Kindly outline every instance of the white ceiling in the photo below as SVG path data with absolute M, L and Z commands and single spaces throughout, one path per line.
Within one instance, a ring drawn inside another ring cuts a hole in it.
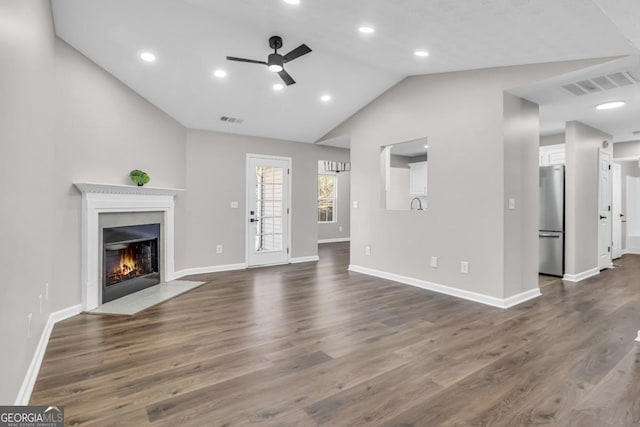
M 541 134 L 546 135 L 564 132 L 565 122 L 575 120 L 579 121 L 613 135 L 615 141 L 625 141 L 639 138 L 632 132 L 640 130 L 640 83 L 578 96 L 573 95 L 562 87 L 564 85 L 613 74 L 619 72 L 631 72 L 636 78 L 640 78 L 640 57 L 634 56 L 619 59 L 578 71 L 555 77 L 509 91 L 515 94 L 540 105 L 540 118 Z M 626 105 L 618 109 L 599 111 L 594 107 L 602 103 L 619 100 L 625 101 Z
M 275 0 L 52 0 L 56 34 L 187 127 L 308 142 L 314 142 L 380 94 L 406 76 L 487 67 L 633 54 L 638 54 L 640 3 L 636 0 L 456 0 L 304 0 L 297 7 Z M 266 40 L 276 33 L 284 38 L 284 53 L 305 42 L 313 51 L 285 67 L 298 83 L 279 92 L 270 89 L 280 78 L 259 65 L 227 62 L 226 55 L 264 60 L 270 51 Z M 154 52 L 159 60 L 151 65 L 137 59 L 142 49 Z M 360 34 L 356 28 L 365 24 L 375 26 L 376 32 L 371 35 Z M 242 124 L 220 122 L 220 115 L 245 119 Z M 211 75 L 218 68 L 224 68 L 229 74 L 222 81 Z M 427 49 L 431 55 L 426 58 L 416 58 L 412 52 L 417 49 Z M 325 104 L 318 97 L 329 92 L 334 99 Z

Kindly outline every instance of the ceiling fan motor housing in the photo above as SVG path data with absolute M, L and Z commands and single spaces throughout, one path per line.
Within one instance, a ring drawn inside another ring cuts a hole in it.
M 276 50 L 281 48 L 283 45 L 282 38 L 279 36 L 273 36 L 269 38 L 269 45 L 272 49 Z

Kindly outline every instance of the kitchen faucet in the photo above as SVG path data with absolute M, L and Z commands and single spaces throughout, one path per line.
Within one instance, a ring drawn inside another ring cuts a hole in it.
M 416 210 L 423 210 L 423 208 L 421 200 L 419 197 L 414 197 L 411 201 L 410 206 L 410 210 L 413 210 L 413 203 L 416 199 L 418 202 L 418 209 Z

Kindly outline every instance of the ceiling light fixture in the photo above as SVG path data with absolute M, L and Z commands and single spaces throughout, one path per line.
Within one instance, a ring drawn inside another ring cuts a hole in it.
M 277 83 L 273 85 L 273 90 L 276 91 L 280 91 L 284 89 L 284 85 L 280 83 Z
M 298 5 L 300 4 L 300 0 L 284 0 L 285 3 L 293 5 Z
M 214 76 L 218 78 L 222 78 L 226 77 L 227 74 L 226 71 L 222 70 L 223 69 L 219 69 L 215 71 L 214 72 Z
M 415 56 L 420 57 L 425 57 L 429 56 L 429 52 L 428 52 L 424 50 L 416 50 L 414 53 Z
M 424 148 L 427 149 L 428 149 L 428 145 L 424 145 Z
M 373 27 L 367 26 L 363 26 L 359 27 L 359 32 L 363 33 L 364 34 L 371 34 L 375 32 L 375 30 Z
M 155 62 L 156 58 L 156 57 L 153 53 L 149 52 L 142 52 L 141 54 L 140 52 L 140 57 L 143 61 L 148 62 Z
M 324 102 L 328 102 L 332 99 L 331 95 L 327 94 L 323 95 L 322 95 L 320 99 Z
M 324 164 L 324 168 L 326 172 L 335 172 L 333 173 L 347 172 L 351 171 L 351 163 L 349 162 L 326 161 L 325 161 Z
M 600 104 L 595 107 L 598 110 L 607 110 L 612 109 L 619 108 L 625 105 L 627 103 L 624 101 L 611 101 L 613 102 L 608 102 Z

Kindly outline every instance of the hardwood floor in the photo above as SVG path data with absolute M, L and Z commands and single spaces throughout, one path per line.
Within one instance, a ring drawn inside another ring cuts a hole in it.
M 209 283 L 130 318 L 81 315 L 56 324 L 32 397 L 31 404 L 64 404 L 67 425 L 235 426 L 240 425 L 293 426 L 520 426 L 537 425 L 614 427 L 640 425 L 640 344 L 633 341 L 640 326 L 640 256 L 627 255 L 616 263 L 619 267 L 577 284 L 550 281 L 542 288 L 543 296 L 506 311 L 347 271 L 348 244 L 321 245 L 320 262 L 193 276 Z

